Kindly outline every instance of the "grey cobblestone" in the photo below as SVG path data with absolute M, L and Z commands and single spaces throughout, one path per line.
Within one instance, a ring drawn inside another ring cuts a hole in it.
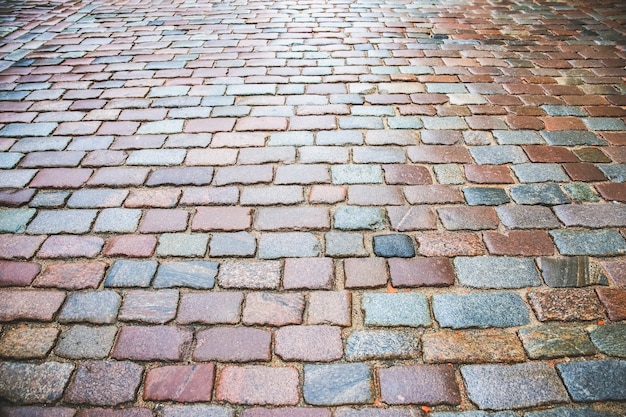
M 383 209 L 370 207 L 342 206 L 336 210 L 333 217 L 334 221 L 333 222 L 335 228 L 342 230 L 379 230 L 384 228 L 385 224 L 385 214 Z
M 379 183 L 383 183 L 383 172 L 381 167 L 377 165 L 337 165 L 331 167 L 332 180 L 333 184 L 356 184 Z
M 32 234 L 58 234 L 62 233 L 75 234 L 82 234 L 88 232 L 97 214 L 97 210 L 67 209 L 69 210 L 53 211 L 45 210 L 39 211 L 37 215 L 27 228 L 27 233 Z
M 158 256 L 165 257 L 169 256 L 192 257 L 203 257 L 206 253 L 209 240 L 209 235 L 203 234 L 165 233 L 160 236 L 156 252 Z
M 477 327 L 502 327 L 521 326 L 529 323 L 529 313 L 525 303 L 519 295 L 514 293 L 502 292 L 498 293 L 443 294 L 433 296 L 433 311 L 436 319 L 442 327 L 462 328 Z
M 121 302 L 121 297 L 114 291 L 107 290 L 105 291 L 94 291 L 82 293 L 71 293 L 68 297 L 59 315 L 59 321 L 64 323 L 71 322 L 87 322 L 97 324 L 109 324 L 115 322 Z
M 458 272 L 458 280 L 461 285 L 476 288 L 521 288 L 541 285 L 541 281 L 535 265 L 532 260 L 527 258 L 497 257 L 458 257 L 453 261 Z
M 152 261 L 116 260 L 108 271 L 105 280 L 105 287 L 149 287 L 157 268 L 157 261 Z
M 370 368 L 364 364 L 332 364 L 330 365 L 306 365 L 304 369 L 304 398 L 307 403 L 314 405 L 333 405 L 370 403 L 374 401 L 371 385 L 372 378 Z
M 574 401 L 590 402 L 611 400 L 618 401 L 626 399 L 626 361 L 620 360 L 599 360 L 601 361 L 577 362 L 557 364 L 557 367 L 568 391 Z
M 213 288 L 215 284 L 215 280 L 218 270 L 218 264 L 214 262 L 202 261 L 168 261 L 160 264 L 154 283 L 154 287 L 159 288 L 182 287 L 186 287 L 198 289 L 208 289 Z
M 275 259 L 289 257 L 315 257 L 320 255 L 321 251 L 321 244 L 318 238 L 313 233 L 297 232 L 287 232 L 283 233 L 266 233 L 262 234 L 259 240 L 259 244 L 258 255 L 260 259 Z
M 582 230 L 555 230 L 550 232 L 559 251 L 563 255 L 579 255 L 602 256 L 612 256 L 626 253 L 626 241 L 618 232 L 611 230 L 586 231 Z
M 406 293 L 391 294 L 377 293 L 365 293 L 363 296 L 363 310 L 365 314 L 364 322 L 366 326 L 400 326 L 419 327 L 431 325 L 431 318 L 426 297 L 420 294 Z
M 389 359 L 393 358 L 402 359 L 409 359 L 419 354 L 419 338 L 413 334 L 404 331 L 382 330 L 364 330 L 352 332 L 346 340 L 346 349 L 345 356 L 348 361 L 359 361 L 375 359 Z

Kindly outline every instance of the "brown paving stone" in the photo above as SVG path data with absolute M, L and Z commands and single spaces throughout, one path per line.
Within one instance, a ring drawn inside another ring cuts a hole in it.
M 290 324 L 301 324 L 305 303 L 303 295 L 298 293 L 278 294 L 262 292 L 247 294 L 243 310 L 242 322 L 247 325 L 259 325 L 282 326 Z
M 19 327 L 6 330 L 0 339 L 0 356 L 18 359 L 40 359 L 45 358 L 52 349 L 59 333 L 58 329 L 54 327 L 19 326 Z
M 347 195 L 347 191 L 346 187 L 326 185 L 313 185 L 310 190 L 309 198 L 309 202 L 313 204 L 330 204 L 337 203 L 341 202 L 345 200 Z
M 574 163 L 579 162 L 578 158 L 568 149 L 564 147 L 556 146 L 532 145 L 523 146 L 524 150 L 532 162 L 543 163 Z
M 343 355 L 343 346 L 340 327 L 324 325 L 304 325 L 299 326 L 289 326 L 283 327 L 275 332 L 275 354 L 279 356 L 286 361 L 328 362 L 340 359 Z
M 468 232 L 445 232 L 441 233 L 429 232 L 415 235 L 419 245 L 418 254 L 429 257 L 438 257 L 442 256 L 446 257 L 455 256 L 479 256 L 485 254 L 486 251 L 482 240 L 480 234 Z
M 286 289 L 331 289 L 334 282 L 334 268 L 332 259 L 328 258 L 290 258 L 285 260 L 283 275 L 283 287 Z
M 157 243 L 157 237 L 153 235 L 119 235 L 117 236 L 113 236 L 106 244 L 102 253 L 106 256 L 124 256 L 132 258 L 152 257 Z
M 602 268 L 603 267 L 607 273 L 610 280 L 615 286 L 620 287 L 626 287 L 626 259 L 605 259 L 601 261 Z
M 583 321 L 605 319 L 604 310 L 595 292 L 590 289 L 537 289 L 528 293 L 528 299 L 537 317 L 541 321 Z
M 610 320 L 615 321 L 626 320 L 626 289 L 604 288 L 596 288 L 596 291 L 600 300 L 606 309 Z
M 383 166 L 385 177 L 385 182 L 388 184 L 409 185 L 428 184 L 432 184 L 432 178 L 430 173 L 427 168 L 423 166 L 401 165 L 394 164 L 392 165 L 385 165 Z
M 430 207 L 425 205 L 413 206 L 397 206 L 387 207 L 387 213 L 393 230 L 404 231 L 427 230 L 437 229 L 437 217 Z
M 194 360 L 203 361 L 236 362 L 269 361 L 271 358 L 271 349 L 272 335 L 270 331 L 256 328 L 244 327 L 213 327 L 208 329 L 201 331 L 196 334 L 196 345 L 193 354 Z
M 64 258 L 74 258 L 78 257 L 95 258 L 100 252 L 104 244 L 103 238 L 93 236 L 52 235 L 44 243 L 38 253 L 38 257 L 51 259 Z
M 381 258 L 353 258 L 344 260 L 345 288 L 373 288 L 386 286 L 389 276 L 385 260 Z
M 96 289 L 102 281 L 107 264 L 99 261 L 93 262 L 59 263 L 48 264 L 42 274 L 37 278 L 33 284 L 36 287 L 54 287 L 74 290 L 90 288 Z
M 245 230 L 250 227 L 252 219 L 252 210 L 248 208 L 236 207 L 199 207 L 193 217 L 191 228 L 195 231 L 232 231 Z
M 469 182 L 481 184 L 511 184 L 515 182 L 512 175 L 509 167 L 502 165 L 465 165 L 464 168 L 465 176 Z
M 65 298 L 65 292 L 54 290 L 0 290 L 0 299 L 4 300 L 0 307 L 0 322 L 8 322 L 18 320 L 31 320 L 48 322 L 52 321 L 53 317 L 60 308 Z
M 445 228 L 452 231 L 457 230 L 472 230 L 495 229 L 499 223 L 499 219 L 493 207 L 482 207 L 478 206 L 472 207 L 467 207 L 450 207 L 440 208 L 437 210 L 440 218 Z
M 598 184 L 595 186 L 597 190 L 600 194 L 605 200 L 613 201 L 626 202 L 626 183 L 604 183 L 602 184 Z
M 30 184 L 31 187 L 40 188 L 78 188 L 85 184 L 92 174 L 93 170 L 85 168 L 47 168 L 39 171 L 33 179 Z
M 473 160 L 467 148 L 461 146 L 429 145 L 423 145 L 421 146 L 409 147 L 407 151 L 408 156 L 413 163 L 432 163 L 436 164 L 441 163 L 472 163 Z
M 393 258 L 388 260 L 389 267 L 392 285 L 396 287 L 446 286 L 453 285 L 455 277 L 454 269 L 450 259 L 441 257 L 435 257 L 431 258 L 421 258 L 405 259 Z
M 218 378 L 216 393 L 216 400 L 234 404 L 259 405 L 294 405 L 298 403 L 299 399 L 298 387 L 299 383 L 298 371 L 292 367 L 239 366 L 227 366 L 221 372 Z
M 136 391 L 141 381 L 143 371 L 142 367 L 134 363 L 126 361 L 88 361 L 79 365 L 74 377 L 65 392 L 64 400 L 70 404 L 82 404 L 108 406 L 113 406 L 135 400 L 136 396 Z
M 139 231 L 142 233 L 150 233 L 169 232 L 184 231 L 187 227 L 187 220 L 190 214 L 186 210 L 178 209 L 148 209 L 145 213 L 139 226 Z
M 144 392 L 143 396 L 145 400 L 165 401 L 188 402 L 211 402 L 215 371 L 215 364 L 195 364 L 197 365 L 175 366 L 165 366 L 156 368 L 147 372 L 146 376 Z
M 483 238 L 489 252 L 493 255 L 526 256 L 549 256 L 554 254 L 555 248 L 551 238 L 547 232 L 539 230 L 513 230 L 505 233 L 501 233 L 493 231 L 487 231 L 483 233 Z
M 448 404 L 453 405 L 460 404 L 461 398 L 458 386 L 456 382 L 454 368 L 444 365 L 415 365 L 413 366 L 393 366 L 389 368 L 380 368 L 378 372 L 382 402 L 389 404 L 422 404 L 429 405 Z
M 179 310 L 177 318 L 177 322 L 181 324 L 199 323 L 214 324 L 231 324 L 238 323 L 243 301 L 243 294 L 236 292 L 218 292 L 216 293 L 195 293 L 183 294 L 181 298 Z
M 175 317 L 178 305 L 179 295 L 178 290 L 168 289 L 154 291 L 146 290 L 130 290 L 125 293 L 124 297 L 124 301 L 120 310 L 118 318 L 123 321 L 135 321 L 147 323 L 163 324 L 168 322 Z
M 30 285 L 40 272 L 41 268 L 39 264 L 32 262 L 4 261 L 0 261 L 0 287 L 10 287 L 14 286 L 21 287 L 30 286 Z
M 121 328 L 118 338 L 110 357 L 117 359 L 126 359 L 142 361 L 157 360 L 180 361 L 184 355 L 187 345 L 191 343 L 192 335 L 190 331 L 180 329 L 170 326 L 127 326 Z
M 427 333 L 422 336 L 423 355 L 425 363 L 479 363 L 522 362 L 526 357 L 520 341 L 515 333 L 499 330 L 480 330 L 454 331 L 442 330 L 442 331 Z
M 595 165 L 591 163 L 565 163 L 562 165 L 566 172 L 573 181 L 591 182 L 600 181 L 605 181 L 606 178 L 603 172 Z

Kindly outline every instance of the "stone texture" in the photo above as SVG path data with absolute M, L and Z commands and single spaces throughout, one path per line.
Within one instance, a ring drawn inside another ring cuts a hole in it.
M 53 327 L 39 327 L 29 326 L 27 327 L 18 327 L 5 330 L 0 340 L 0 356 L 18 359 L 40 359 L 45 358 L 52 349 L 58 335 L 59 330 Z
M 607 355 L 617 357 L 626 357 L 626 324 L 616 323 L 618 324 L 611 324 L 600 326 L 590 332 L 591 341 L 594 343 L 598 350 Z
M 332 259 L 328 258 L 290 258 L 285 260 L 283 275 L 283 287 L 286 289 L 331 289 L 334 281 L 334 268 Z
M 202 261 L 168 261 L 160 263 L 153 286 L 157 288 L 182 287 L 186 287 L 198 289 L 209 289 L 214 287 L 215 283 L 215 278 L 218 272 L 218 264 L 214 262 Z
M 528 293 L 528 299 L 537 317 L 541 321 L 573 321 L 596 320 L 604 318 L 604 310 L 593 290 L 581 289 L 537 289 Z
M 274 340 L 275 346 L 274 350 L 276 354 L 286 361 L 327 362 L 339 359 L 343 356 L 343 345 L 341 337 L 341 329 L 335 326 L 319 325 L 310 325 L 306 326 L 286 326 L 281 328 L 275 332 Z
M 381 400 L 388 404 L 414 404 L 437 405 L 442 404 L 455 405 L 460 404 L 461 398 L 458 386 L 456 382 L 454 369 L 445 365 L 415 365 L 411 366 L 394 366 L 387 368 L 379 368 L 378 373 L 380 382 Z
M 423 355 L 425 363 L 482 363 L 521 362 L 525 360 L 524 349 L 515 334 L 500 330 L 483 330 L 455 331 L 444 330 L 432 333 L 427 333 L 422 336 Z
M 626 320 L 626 291 L 622 289 L 608 288 L 597 288 L 596 291 L 600 300 L 605 307 L 609 318 L 613 321 Z
M 180 361 L 186 348 L 192 342 L 192 333 L 185 329 L 181 329 L 171 326 L 126 326 L 121 328 L 115 345 L 111 355 L 114 358 L 144 361 L 155 360 Z
M 301 324 L 305 304 L 304 295 L 296 293 L 280 294 L 262 292 L 247 294 L 242 317 L 242 322 L 247 325 L 260 325 L 281 326 L 291 324 Z
M 148 323 L 163 324 L 171 320 L 175 317 L 178 305 L 179 295 L 178 291 L 165 289 L 156 291 L 144 290 L 130 290 L 126 292 L 119 314 L 119 320 L 128 321 L 136 321 Z
M 79 365 L 74 377 L 65 392 L 64 400 L 70 404 L 84 404 L 106 406 L 113 406 L 135 400 L 136 391 L 141 381 L 143 370 L 141 366 L 131 362 L 123 361 L 88 361 Z
M 120 295 L 113 291 L 105 290 L 103 291 L 77 292 L 70 293 L 58 317 L 58 320 L 65 323 L 70 322 L 87 322 L 97 324 L 107 324 L 112 323 L 116 320 L 121 301 Z
M 418 355 L 420 351 L 419 344 L 419 338 L 414 334 L 405 331 L 383 330 L 362 330 L 354 331 L 346 340 L 346 349 L 345 356 L 348 361 L 361 361 L 375 359 L 409 359 Z
M 8 322 L 16 320 L 33 320 L 50 322 L 66 298 L 65 292 L 53 290 L 0 290 L 0 298 L 4 301 L 0 307 L 0 322 Z
M 388 259 L 388 264 L 391 277 L 391 282 L 394 287 L 411 287 L 434 286 L 448 286 L 454 284 L 455 276 L 455 272 L 452 263 L 448 258 L 440 257 L 434 257 L 430 258 L 400 259 Z
M 145 382 L 144 399 L 148 400 L 186 402 L 207 402 L 211 400 L 212 394 L 215 370 L 215 364 L 197 364 L 199 365 L 176 366 L 165 366 L 153 369 L 147 372 Z
M 200 323 L 214 324 L 223 323 L 233 324 L 238 322 L 241 310 L 241 306 L 243 301 L 243 294 L 236 292 L 207 292 L 205 293 L 188 293 L 181 296 L 180 304 L 177 318 L 177 322 L 181 324 Z
M 74 369 L 74 365 L 65 363 L 53 362 L 48 362 L 38 365 L 25 363 L 11 362 L 7 362 L 0 363 L 0 395 L 5 399 L 14 403 L 24 403 L 28 404 L 45 403 L 53 403 L 59 400 L 63 394 L 64 389 Z
M 557 367 L 568 391 L 574 401 L 583 402 L 604 401 L 609 400 L 618 401 L 626 399 L 626 361 L 620 360 L 598 360 L 600 361 L 578 362 L 566 363 L 558 364 Z
M 518 294 L 505 292 L 497 293 L 442 294 L 433 296 L 433 311 L 436 319 L 441 327 L 461 328 L 478 327 L 484 328 L 489 327 L 502 327 L 521 326 L 529 323 L 529 314 L 525 303 Z
M 34 281 L 33 285 L 37 287 L 54 287 L 74 290 L 87 289 L 94 289 L 98 287 L 102 281 L 107 264 L 103 262 L 78 262 L 76 263 L 55 263 L 49 264 L 41 275 Z
M 299 379 L 297 369 L 290 367 L 283 367 L 277 368 L 261 366 L 228 366 L 222 370 L 218 378 L 216 393 L 216 400 L 234 404 L 257 405 L 294 405 L 299 401 L 298 386 Z
M 531 259 L 524 259 L 508 257 L 458 257 L 453 261 L 458 272 L 459 283 L 464 286 L 476 288 L 521 288 L 531 286 L 540 286 L 541 282 L 535 266 Z
M 209 329 L 201 331 L 196 334 L 197 343 L 193 355 L 194 360 L 205 361 L 234 362 L 265 361 L 269 361 L 271 357 L 270 352 L 270 348 L 272 336 L 270 331 L 253 328 L 243 327 L 214 327 Z
M 469 398 L 482 409 L 502 410 L 524 408 L 543 405 L 567 402 L 569 400 L 566 390 L 558 376 L 555 369 L 544 363 L 539 362 L 510 365 L 470 365 L 461 367 L 461 373 L 465 382 Z
M 271 289 L 278 288 L 280 281 L 280 271 L 281 265 L 280 261 L 256 261 L 250 262 L 226 261 L 220 264 L 218 276 L 219 285 L 225 288 Z
M 589 258 L 585 256 L 578 256 L 576 257 L 554 258 L 542 257 L 540 263 L 542 276 L 547 285 L 551 287 L 580 287 L 592 285 L 608 285 L 608 280 L 597 263 L 590 263 Z
M 329 406 L 347 404 L 360 404 L 373 402 L 372 383 L 372 379 L 371 372 L 368 366 L 364 364 L 333 364 L 331 365 L 306 365 L 304 368 L 304 384 L 303 389 L 305 402 L 312 405 L 324 405 Z
M 412 293 L 398 293 L 394 294 L 380 293 L 364 293 L 362 301 L 362 307 L 365 314 L 364 322 L 366 326 L 398 326 L 419 327 L 431 325 L 431 319 L 428 307 L 428 301 L 424 295 Z
M 626 240 L 617 232 L 613 230 L 577 230 L 563 229 L 551 231 L 550 233 L 559 251 L 563 255 L 579 255 L 602 256 L 609 256 L 618 255 L 626 252 Z
M 94 327 L 82 325 L 75 325 L 62 332 L 60 339 L 55 349 L 55 353 L 60 356 L 71 359 L 103 359 L 108 356 L 114 342 L 115 337 L 117 333 L 117 328 L 113 326 L 106 326 Z
M 529 357 L 533 359 L 549 359 L 563 357 L 569 357 L 593 355 L 596 350 L 584 328 L 576 326 L 572 326 L 556 323 L 552 323 L 535 327 L 519 329 L 519 336 Z

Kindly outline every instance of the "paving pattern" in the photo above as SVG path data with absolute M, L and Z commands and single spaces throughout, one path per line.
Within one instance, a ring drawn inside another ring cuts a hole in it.
M 409 417 L 616 417 L 626 415 L 626 8 L 624 1 L 348 0 L 13 0 L 0 4 L 0 413 L 4 417 Z

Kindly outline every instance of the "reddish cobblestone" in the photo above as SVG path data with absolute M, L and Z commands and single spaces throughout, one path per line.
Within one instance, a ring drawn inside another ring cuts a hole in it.
M 537 289 L 528 293 L 529 301 L 537 317 L 541 321 L 572 321 L 599 320 L 605 317 L 603 308 L 595 292 L 590 289 Z
M 186 345 L 190 344 L 192 339 L 192 333 L 186 330 L 180 330 L 175 327 L 165 326 L 126 326 L 120 330 L 116 344 L 111 354 L 114 359 L 126 359 L 144 361 L 155 360 L 180 361 L 185 353 Z
M 610 320 L 615 321 L 626 320 L 626 290 L 622 289 L 606 288 L 597 288 L 596 291 L 600 300 L 605 307 Z
M 228 366 L 223 369 L 218 378 L 216 393 L 217 400 L 235 404 L 258 405 L 296 405 L 299 400 L 298 388 L 299 382 L 298 372 L 295 368 L 287 367 L 244 366 L 240 367 Z
M 106 244 L 102 253 L 106 256 L 124 256 L 134 258 L 150 257 L 154 252 L 157 242 L 156 236 L 150 235 L 119 235 L 111 238 Z
M 194 360 L 205 361 L 235 362 L 269 361 L 271 358 L 271 348 L 272 336 L 270 331 L 255 328 L 241 327 L 214 327 L 209 329 L 198 332 L 196 335 L 197 342 L 193 355 Z
M 0 308 L 0 322 L 9 322 L 17 320 L 32 320 L 48 322 L 52 321 L 53 317 L 60 308 L 65 298 L 65 292 L 54 290 L 0 290 L 0 297 L 4 300 Z
M 399 259 L 397 258 L 388 260 L 389 268 L 393 287 L 410 287 L 433 286 L 448 286 L 454 284 L 455 275 L 453 266 L 448 258 L 437 257 L 431 258 Z
M 26 287 L 30 285 L 40 272 L 41 268 L 39 264 L 31 262 L 4 261 L 0 261 L 0 287 L 11 287 L 15 286 L 22 287 Z
M 166 366 L 153 369 L 147 372 L 145 382 L 144 399 L 148 400 L 163 401 L 190 402 L 211 402 L 215 370 L 215 365 L 211 364 L 197 364 L 199 365 L 175 366 Z
M 97 262 L 59 263 L 53 263 L 48 265 L 41 275 L 35 281 L 33 285 L 37 287 L 52 287 L 76 290 L 90 288 L 94 289 L 98 287 L 102 281 L 107 264 L 103 262 L 95 261 Z
M 526 256 L 526 257 L 539 256 L 548 256 L 553 255 L 555 251 L 555 247 L 548 233 L 544 231 L 515 230 L 505 233 L 501 233 L 489 231 L 483 233 L 483 238 L 489 252 L 493 255 Z

